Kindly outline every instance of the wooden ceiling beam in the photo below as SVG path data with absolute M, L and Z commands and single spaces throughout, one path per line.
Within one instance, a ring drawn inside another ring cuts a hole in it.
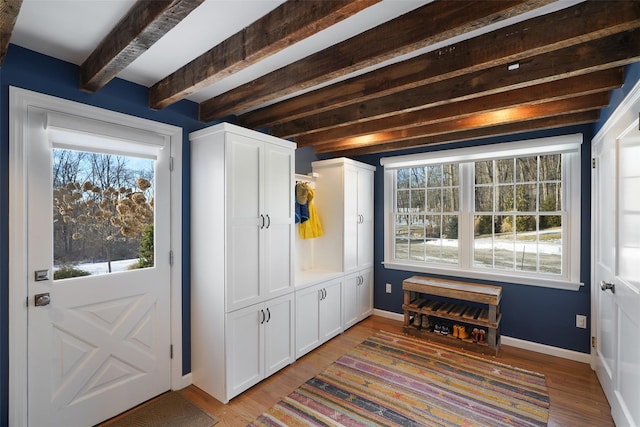
M 80 88 L 85 91 L 94 92 L 100 89 L 114 78 L 123 70 L 201 4 L 205 0 L 138 0 L 129 11 L 93 51 L 80 67 Z
M 489 2 L 483 1 L 435 1 L 351 38 L 279 69 L 200 104 L 200 121 L 208 121 L 245 111 L 265 103 L 294 93 L 379 63 L 433 44 L 509 17 L 517 15 L 552 2 L 548 0 L 502 0 Z
M 508 64 L 532 56 L 635 28 L 640 27 L 640 2 L 625 2 L 589 1 L 546 15 L 535 18 L 498 30 L 379 69 L 242 115 L 238 121 L 245 126 L 255 128 L 273 126 L 272 133 L 285 138 L 296 136 L 279 129 L 274 125 L 335 108 L 398 92 L 403 90 L 503 64 Z
M 419 138 L 397 142 L 363 147 L 341 151 L 336 151 L 332 153 L 342 156 L 351 157 L 369 154 L 381 153 L 440 144 L 474 140 L 507 135 L 515 135 L 519 133 L 529 132 L 597 122 L 601 113 L 597 110 L 579 113 L 558 115 L 539 119 L 517 122 L 489 127 L 473 129 L 445 134 Z
M 7 51 L 13 29 L 22 4 L 22 0 L 2 0 L 0 3 L 0 67 L 2 64 Z
M 526 87 L 607 69 L 620 67 L 640 60 L 640 29 L 636 29 L 525 59 L 519 62 L 519 66 L 516 70 L 506 66 L 499 66 L 462 76 L 422 86 L 362 103 L 339 108 L 312 116 L 294 120 L 286 124 L 289 130 L 281 133 L 289 134 L 312 130 L 321 130 L 378 119 L 422 109 Z
M 521 106 L 477 114 L 467 117 L 433 124 L 349 138 L 341 141 L 314 145 L 314 152 L 319 153 L 326 153 L 338 150 L 355 149 L 363 146 L 378 145 L 406 140 L 439 135 L 481 128 L 566 114 L 597 110 L 608 105 L 609 101 L 609 92 L 604 92 L 538 104 Z
M 329 143 L 365 135 L 427 125 L 466 117 L 477 114 L 565 99 L 602 92 L 607 92 L 622 85 L 624 77 L 624 69 L 621 67 L 612 69 L 601 71 L 501 93 L 486 96 L 463 102 L 455 102 L 435 107 L 375 120 L 343 126 L 297 136 L 295 141 L 299 147 L 303 147 Z
M 211 84 L 237 72 L 277 52 L 331 26 L 376 3 L 381 0 L 289 0 L 272 11 L 155 84 L 149 89 L 149 107 L 156 109 L 161 109 Z

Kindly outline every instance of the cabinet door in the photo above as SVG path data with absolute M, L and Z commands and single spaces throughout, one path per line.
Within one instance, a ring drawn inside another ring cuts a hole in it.
M 226 238 L 227 256 L 227 302 L 226 311 L 229 312 L 261 301 L 260 267 L 262 263 L 262 252 L 260 243 L 261 225 L 260 216 L 261 212 L 260 197 L 262 190 L 262 153 L 264 145 L 261 141 L 230 133 L 227 136 L 226 165 L 227 193 L 227 234 Z M 191 197 L 207 197 L 203 193 Z M 209 236 L 214 240 L 223 236 Z M 197 229 L 192 231 L 198 233 Z
M 228 400 L 264 379 L 263 350 L 264 346 L 263 321 L 263 304 L 258 304 L 226 314 L 226 353 L 227 369 L 226 390 Z
M 344 180 L 344 237 L 344 250 L 343 271 L 348 272 L 358 267 L 358 231 L 360 219 L 358 209 L 358 168 L 351 166 L 345 166 L 343 178 Z
M 295 292 L 295 309 L 296 339 L 295 343 L 296 349 L 296 357 L 300 357 L 319 345 L 320 344 L 319 327 L 319 304 L 322 288 L 319 286 L 314 286 Z
M 343 281 L 343 286 L 342 290 L 343 300 L 342 299 L 343 312 L 344 330 L 358 322 L 359 311 L 358 304 L 358 292 L 360 277 L 358 273 L 346 275 Z
M 357 249 L 357 264 L 358 268 L 367 268 L 373 266 L 373 236 L 374 232 L 373 209 L 373 172 L 366 169 L 358 169 L 358 180 L 357 199 L 359 220 L 358 223 Z
M 293 332 L 294 322 L 294 297 L 293 293 L 265 302 L 266 319 L 264 324 L 265 334 L 264 362 L 265 364 L 265 377 L 269 376 L 277 371 L 293 362 L 294 358 L 294 336 Z
M 320 302 L 320 341 L 324 342 L 337 335 L 343 331 L 342 324 L 342 278 L 324 283 L 322 289 L 324 294 Z
M 294 207 L 293 195 L 294 191 L 293 184 L 294 153 L 292 149 L 269 144 L 265 144 L 264 208 L 262 213 L 265 222 L 263 230 L 264 245 L 265 251 L 262 277 L 264 281 L 263 291 L 265 299 L 281 295 L 290 291 L 294 285 L 293 276 Z
M 373 310 L 373 269 L 368 269 L 360 272 L 358 276 L 359 278 L 359 283 L 357 291 L 357 321 L 362 320 L 372 314 Z

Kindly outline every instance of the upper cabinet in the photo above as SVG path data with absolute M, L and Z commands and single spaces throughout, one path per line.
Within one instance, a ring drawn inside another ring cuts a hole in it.
M 316 191 L 314 202 L 323 226 L 324 235 L 314 243 L 314 267 L 350 273 L 373 267 L 373 180 L 375 167 L 345 158 L 312 162 L 314 174 L 317 174 L 315 183 Z
M 225 311 L 228 312 L 290 292 L 293 288 L 293 237 L 294 228 L 293 177 L 295 145 L 290 142 L 224 123 L 191 134 L 192 210 L 192 246 L 195 258 L 191 268 L 196 280 L 215 281 L 224 289 Z

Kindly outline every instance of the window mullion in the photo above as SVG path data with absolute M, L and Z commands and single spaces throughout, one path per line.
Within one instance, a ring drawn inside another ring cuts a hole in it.
M 460 163 L 460 210 L 458 243 L 460 260 L 460 266 L 465 269 L 471 268 L 473 256 L 473 225 L 474 185 L 474 174 L 472 162 Z

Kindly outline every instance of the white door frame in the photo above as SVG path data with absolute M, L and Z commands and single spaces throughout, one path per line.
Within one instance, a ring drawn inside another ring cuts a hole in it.
M 608 141 L 617 141 L 629 134 L 632 129 L 636 129 L 639 125 L 640 121 L 639 113 L 640 109 L 640 81 L 638 81 L 604 124 L 592 140 L 592 147 L 598 144 L 604 144 Z M 601 291 L 599 283 L 596 283 L 595 242 L 592 240 L 591 251 L 591 333 L 592 337 L 599 337 L 600 326 L 597 321 L 599 317 L 596 313 L 598 306 L 597 302 Z M 607 396 L 612 409 L 612 415 L 616 421 L 616 416 L 621 416 L 624 412 L 616 395 L 612 396 Z M 591 235 L 597 237 L 597 226 L 598 222 L 597 213 L 595 208 L 592 204 L 591 210 L 592 216 L 591 231 Z M 592 346 L 591 351 L 591 366 L 593 370 L 597 370 L 597 349 Z M 592 174 L 592 185 L 594 185 L 595 178 Z M 620 346 L 617 345 L 619 351 Z
M 26 166 L 28 141 L 26 141 L 27 111 L 31 108 L 39 108 L 121 125 L 154 133 L 170 138 L 173 169 L 171 176 L 171 241 L 170 246 L 173 253 L 173 265 L 170 278 L 171 318 L 171 340 L 173 347 L 173 357 L 171 361 L 171 387 L 174 391 L 190 384 L 190 374 L 183 376 L 182 371 L 182 175 L 182 128 L 107 110 L 10 86 L 9 91 L 9 277 L 9 425 L 28 426 L 27 335 L 27 250 L 26 195 L 27 170 Z

